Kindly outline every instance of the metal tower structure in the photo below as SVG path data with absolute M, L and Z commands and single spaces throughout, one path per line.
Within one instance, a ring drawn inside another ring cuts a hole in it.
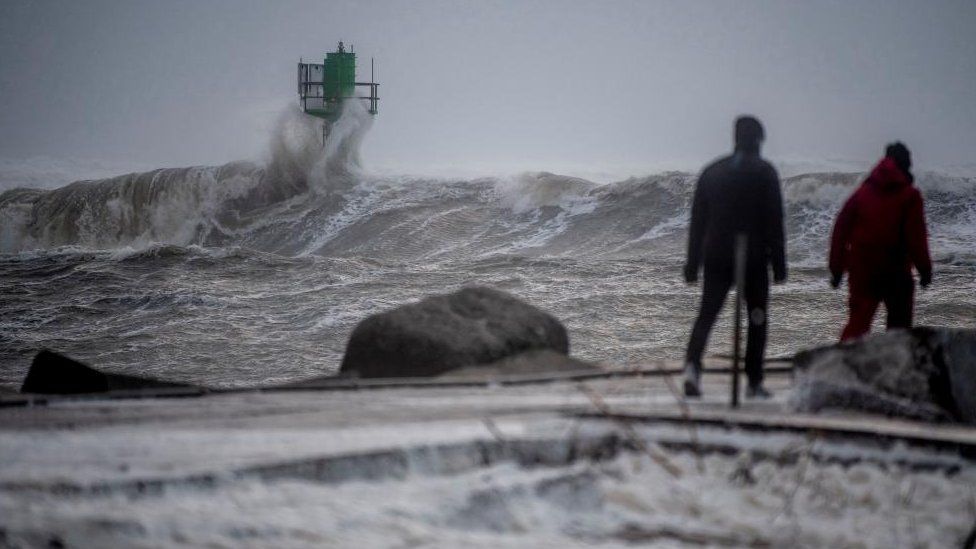
M 348 52 L 340 40 L 336 51 L 327 53 L 322 64 L 298 62 L 298 89 L 299 101 L 303 112 L 323 120 L 323 146 L 328 135 L 329 129 L 341 114 L 344 101 L 354 99 L 366 101 L 370 115 L 377 115 L 379 98 L 377 94 L 379 84 L 374 81 L 374 63 L 371 57 L 370 82 L 356 82 L 356 57 L 351 45 Z M 368 95 L 356 95 L 356 88 L 368 88 Z

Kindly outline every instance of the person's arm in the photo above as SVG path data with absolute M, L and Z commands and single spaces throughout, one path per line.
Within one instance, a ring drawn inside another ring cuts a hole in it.
M 774 282 L 783 282 L 787 279 L 786 247 L 782 193 L 779 177 L 774 168 L 770 167 L 767 188 L 766 206 L 767 210 L 766 220 L 767 224 L 766 231 L 769 254 L 772 266 Z
M 707 183 L 708 173 L 707 168 L 699 178 L 695 187 L 691 211 L 691 218 L 689 228 L 687 259 L 684 268 L 684 277 L 687 283 L 691 283 L 697 280 L 699 269 L 702 263 L 702 253 L 704 242 L 704 234 L 708 216 L 708 207 L 705 187 Z
M 929 250 L 923 200 L 921 194 L 915 189 L 909 201 L 906 223 L 906 233 L 909 256 L 920 277 L 920 284 L 924 287 L 928 286 L 932 277 L 932 265 Z
M 831 283 L 835 288 L 839 286 L 841 278 L 846 270 L 846 257 L 851 232 L 855 220 L 856 210 L 855 201 L 856 191 L 845 203 L 837 217 L 832 232 L 829 256 L 829 269 L 831 273 Z

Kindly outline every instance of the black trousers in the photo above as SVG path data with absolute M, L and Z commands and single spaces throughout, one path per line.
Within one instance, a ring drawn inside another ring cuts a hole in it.
M 769 292 L 768 272 L 765 266 L 760 269 L 750 269 L 746 274 L 744 294 L 746 305 L 745 314 L 748 320 L 748 331 L 745 362 L 745 371 L 751 385 L 761 383 L 763 378 L 763 362 L 767 333 L 767 312 Z M 734 277 L 731 269 L 711 270 L 706 269 L 704 273 L 703 288 L 700 309 L 692 331 L 686 354 L 686 361 L 699 365 L 711 330 L 729 292 L 734 286 Z

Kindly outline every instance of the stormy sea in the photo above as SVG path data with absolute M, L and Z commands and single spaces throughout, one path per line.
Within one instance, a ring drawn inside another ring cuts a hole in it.
M 244 387 L 298 380 L 337 372 L 348 335 L 357 322 L 371 313 L 473 283 L 506 290 L 556 315 L 569 329 L 573 355 L 620 368 L 655 359 L 680 359 L 697 306 L 697 290 L 680 279 L 695 173 L 664 172 L 601 183 L 542 171 L 495 177 L 462 178 L 377 175 L 361 164 L 358 149 L 369 128 L 369 114 L 349 108 L 322 147 L 318 128 L 295 113 L 284 114 L 272 139 L 267 162 L 159 169 L 59 185 L 40 176 L 15 179 L 0 173 L 0 389 L 17 390 L 36 351 L 49 348 L 110 371 L 223 387 Z M 846 291 L 830 289 L 824 264 L 833 217 L 864 174 L 829 171 L 783 174 L 790 278 L 772 291 L 768 356 L 788 356 L 805 347 L 835 341 L 844 322 Z M 923 191 L 935 269 L 933 286 L 917 295 L 916 324 L 971 328 L 976 310 L 976 178 L 972 175 L 921 171 L 916 182 Z M 711 338 L 709 353 L 728 353 L 731 325 L 728 306 Z

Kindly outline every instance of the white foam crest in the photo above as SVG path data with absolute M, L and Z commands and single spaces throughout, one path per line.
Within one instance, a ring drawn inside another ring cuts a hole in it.
M 916 174 L 916 186 L 924 192 L 935 192 L 958 195 L 969 196 L 971 200 L 976 196 L 976 177 L 971 177 L 935 172 L 920 172 Z
M 939 225 L 938 230 L 934 231 L 930 228 L 930 238 L 932 242 L 932 248 L 937 259 L 944 259 L 954 263 L 976 264 L 976 222 L 976 202 L 969 204 L 962 213 L 954 217 L 953 221 Z
M 324 221 L 321 225 L 316 228 L 316 234 L 299 255 L 306 256 L 317 252 L 340 233 L 344 229 L 369 216 L 377 213 L 376 209 L 379 204 L 381 194 L 373 185 L 362 184 L 344 195 L 346 202 L 342 210 Z
M 72 185 L 56 191 L 18 190 L 0 194 L 0 252 L 74 245 L 89 249 L 138 250 L 157 245 L 225 247 L 238 246 L 302 256 L 321 253 L 323 248 L 340 254 L 360 248 L 421 258 L 470 247 L 475 257 L 498 253 L 543 252 L 551 245 L 570 255 L 594 249 L 618 251 L 667 237 L 681 236 L 687 225 L 694 175 L 669 172 L 600 186 L 584 179 L 537 171 L 500 179 L 452 180 L 371 177 L 362 172 L 357 146 L 369 125 L 370 115 L 357 103 L 348 104 L 323 149 L 319 123 L 292 108 L 283 113 L 271 141 L 266 167 L 245 164 L 164 170 Z M 864 177 L 857 173 L 812 173 L 783 180 L 791 265 L 822 266 L 833 222 L 841 205 Z M 976 185 L 971 178 L 922 171 L 917 178 L 925 196 L 933 258 L 970 264 L 976 232 Z M 438 238 L 422 238 L 395 250 L 383 242 L 407 229 L 426 235 L 428 215 L 439 219 L 458 218 L 458 224 L 437 223 Z
M 599 205 L 599 201 L 595 197 L 589 196 L 580 197 L 576 196 L 563 201 L 559 206 L 560 210 L 555 216 L 544 222 L 531 234 L 514 242 L 506 250 L 512 252 L 530 248 L 538 248 L 543 246 L 555 237 L 565 232 L 571 224 L 574 217 L 594 212 Z M 541 220 L 541 212 L 536 210 L 531 224 L 538 224 Z
M 807 174 L 791 178 L 783 182 L 783 190 L 784 200 L 788 203 L 799 203 L 804 202 L 822 206 L 842 203 L 856 187 L 860 180 L 860 174 L 835 173 L 823 174 Z
M 158 244 L 186 246 L 211 242 L 221 244 L 228 239 L 250 234 L 266 225 L 285 222 L 290 215 L 294 221 L 316 205 L 307 194 L 324 195 L 355 184 L 354 175 L 361 171 L 358 150 L 372 118 L 358 102 L 348 102 L 339 120 L 333 126 L 324 148 L 321 142 L 321 123 L 291 107 L 280 116 L 269 146 L 270 156 L 264 168 L 245 163 L 233 163 L 218 167 L 201 167 L 159 170 L 96 181 L 80 182 L 52 191 L 10 191 L 0 196 L 0 253 L 14 253 L 30 249 L 74 245 L 92 249 L 144 249 Z
M 512 178 L 504 178 L 497 180 L 495 188 L 500 201 L 517 214 L 522 214 L 546 206 L 572 207 L 582 201 L 589 191 L 597 186 L 593 183 L 583 179 L 544 172 L 527 172 Z
M 675 232 L 687 228 L 690 221 L 690 211 L 683 211 L 659 223 L 633 241 L 636 242 L 652 240 L 673 234 Z

